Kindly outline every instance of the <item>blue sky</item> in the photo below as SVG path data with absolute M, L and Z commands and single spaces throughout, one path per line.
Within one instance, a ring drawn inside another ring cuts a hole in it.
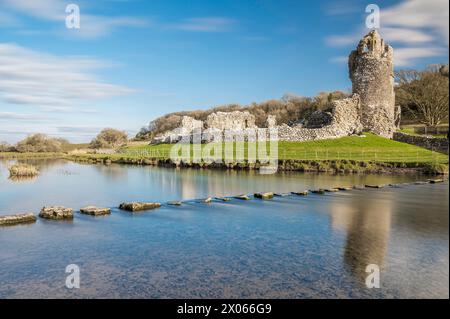
M 229 103 L 245 104 L 279 98 L 286 93 L 312 97 L 319 91 L 350 90 L 346 57 L 365 33 L 366 5 L 376 3 L 381 9 L 381 34 L 395 48 L 396 68 L 424 68 L 427 64 L 448 62 L 448 0 L 401 0 L 371 2 L 355 0 L 338 1 L 260 0 L 93 0 L 0 0 L 0 141 L 15 142 L 31 133 L 40 132 L 67 138 L 74 142 L 88 141 L 103 127 L 121 128 L 132 135 L 154 118 L 169 112 L 206 108 Z M 81 14 L 81 29 L 67 29 L 65 25 L 65 8 L 68 3 L 78 4 Z

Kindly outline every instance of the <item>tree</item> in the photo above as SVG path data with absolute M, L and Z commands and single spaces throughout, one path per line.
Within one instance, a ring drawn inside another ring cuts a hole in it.
M 57 139 L 51 138 L 44 134 L 35 134 L 29 136 L 23 140 L 17 143 L 16 148 L 17 152 L 62 152 L 62 146 L 61 142 Z
M 0 142 L 0 152 L 9 152 L 14 151 L 14 147 L 9 144 L 6 142 Z
M 409 70 L 401 70 L 395 73 L 398 84 L 396 91 L 397 102 L 403 109 L 408 111 L 415 119 L 421 123 L 431 127 L 436 127 L 448 118 L 449 98 L 448 92 L 449 88 L 449 78 L 442 74 L 442 69 L 440 65 L 431 65 L 425 71 Z
M 99 133 L 96 138 L 91 141 L 90 147 L 98 149 L 103 148 L 116 148 L 122 146 L 126 144 L 128 140 L 126 132 L 110 128 L 106 128 Z

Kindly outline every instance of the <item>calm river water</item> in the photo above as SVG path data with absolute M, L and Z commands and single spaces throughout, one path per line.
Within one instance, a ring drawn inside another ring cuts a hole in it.
M 94 217 L 77 214 L 72 222 L 38 220 L 35 224 L 0 228 L 0 298 L 312 298 L 449 298 L 449 187 L 446 181 L 442 184 L 410 185 L 393 188 L 354 190 L 323 195 L 277 197 L 270 201 L 257 200 L 203 203 L 193 200 L 179 207 L 164 206 L 158 210 L 131 215 L 114 208 L 110 216 Z M 86 205 L 113 207 L 124 201 L 165 201 L 268 191 L 283 192 L 325 187 L 408 182 L 425 178 L 416 176 L 334 175 L 289 173 L 272 175 L 260 175 L 256 173 L 206 170 L 178 170 L 152 167 L 85 165 L 58 160 L 33 162 L 42 172 L 36 179 L 16 181 L 8 179 L 7 167 L 14 161 L 0 161 L 0 215 L 27 212 L 38 213 L 43 205 L 63 205 L 77 210 Z M 66 276 L 65 269 L 71 263 L 80 267 L 80 288 L 70 290 L 65 287 Z M 365 284 L 366 268 L 370 264 L 377 264 L 381 270 L 379 289 L 368 289 Z

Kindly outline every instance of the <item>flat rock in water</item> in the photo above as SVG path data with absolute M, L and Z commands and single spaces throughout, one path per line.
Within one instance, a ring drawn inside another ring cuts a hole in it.
M 68 208 L 61 206 L 53 206 L 49 207 L 43 207 L 40 212 L 39 217 L 46 219 L 58 220 L 69 219 L 73 219 L 73 212 L 72 208 Z
M 25 223 L 32 223 L 36 222 L 36 216 L 32 213 L 22 213 L 24 214 L 19 214 L 3 216 L 0 216 L 0 226 L 4 226 L 15 225 Z
M 111 213 L 111 209 L 109 208 L 103 208 L 92 206 L 88 206 L 80 209 L 80 213 L 89 215 L 96 216 L 107 215 Z
M 306 191 L 296 192 L 292 192 L 292 194 L 300 196 L 307 196 L 309 193 L 309 191 L 305 190 Z
M 127 202 L 129 203 L 124 203 L 120 204 L 119 209 L 124 210 L 132 212 L 149 210 L 161 207 L 161 203 L 145 202 Z
M 332 189 L 327 189 L 324 191 L 329 192 L 339 192 L 339 189 L 335 188 L 330 188 Z
M 341 191 L 348 191 L 354 189 L 351 187 L 338 187 L 337 189 Z
M 208 204 L 212 202 L 212 198 L 210 197 L 207 198 L 202 201 L 203 203 L 207 203 Z
M 274 196 L 281 197 L 286 197 L 290 195 L 289 193 L 275 193 Z
M 435 180 L 430 180 L 429 183 L 434 184 L 438 183 L 442 183 L 445 181 L 442 179 L 433 179 Z
M 167 205 L 176 206 L 181 206 L 182 204 L 182 202 L 180 201 L 172 201 L 167 203 L 169 204 Z
M 378 188 L 376 189 L 381 188 L 385 187 L 385 185 L 365 185 L 366 188 Z
M 267 192 L 265 193 L 255 193 L 254 196 L 256 198 L 266 200 L 272 199 L 274 196 L 275 195 L 271 192 Z
M 216 197 L 216 199 L 222 201 L 226 202 L 231 201 L 231 198 L 227 197 Z
M 239 195 L 234 197 L 234 198 L 241 200 L 250 200 L 250 197 L 246 195 Z
M 322 194 L 320 195 L 325 194 L 325 190 L 321 189 L 317 190 L 311 190 L 312 193 L 317 194 Z

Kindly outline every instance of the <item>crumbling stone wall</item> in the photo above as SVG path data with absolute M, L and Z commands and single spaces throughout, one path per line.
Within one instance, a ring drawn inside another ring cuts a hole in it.
M 349 98 L 332 102 L 332 107 L 330 124 L 320 128 L 314 128 L 310 129 L 299 126 L 291 127 L 285 124 L 278 126 L 278 136 L 279 140 L 288 141 L 305 141 L 338 138 L 361 133 L 362 127 L 360 113 L 361 115 L 361 104 L 359 96 L 356 94 Z
M 237 111 L 232 112 L 219 112 L 213 113 L 208 116 L 206 120 L 206 128 L 209 128 L 223 130 L 243 130 L 249 128 L 256 128 L 255 121 L 255 117 L 247 111 L 243 112 Z
M 396 123 L 393 63 L 393 51 L 392 47 L 384 43 L 377 31 L 372 31 L 360 41 L 356 50 L 352 51 L 349 57 L 349 69 L 353 93 L 359 95 L 361 99 L 361 119 L 364 130 L 371 131 L 381 136 L 392 138 L 395 131 L 395 121 Z

